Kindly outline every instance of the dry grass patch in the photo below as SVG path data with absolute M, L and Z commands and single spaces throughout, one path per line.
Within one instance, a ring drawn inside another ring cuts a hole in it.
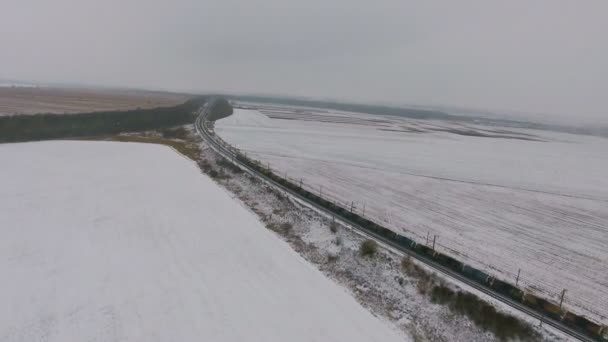
M 101 89 L 76 89 L 45 87 L 0 87 L 0 115 L 7 114 L 22 114 L 53 113 L 57 114 L 125 110 L 131 110 L 139 108 L 146 109 L 158 107 L 165 107 L 178 105 L 186 101 L 188 96 L 170 93 L 148 91 Z
M 417 279 L 417 288 L 420 293 L 428 296 L 432 303 L 444 305 L 448 307 L 451 312 L 467 317 L 477 326 L 484 330 L 492 333 L 498 340 L 503 341 L 517 340 L 530 341 L 540 340 L 539 336 L 529 324 L 515 317 L 505 313 L 497 311 L 493 305 L 478 297 L 472 294 L 453 289 L 442 281 L 434 274 L 427 271 L 413 262 L 409 256 L 404 256 L 401 262 L 401 268 L 404 273 L 413 278 Z
M 156 136 L 132 135 L 116 135 L 103 138 L 102 140 L 125 142 L 150 143 L 153 144 L 161 144 L 169 146 L 173 148 L 185 156 L 195 161 L 200 161 L 200 150 L 197 144 L 185 141 L 178 140 L 174 140 Z M 94 138 L 90 140 L 98 140 L 100 139 Z
M 362 257 L 370 257 L 370 258 L 376 255 L 378 249 L 378 245 L 377 244 L 374 240 L 369 240 L 369 239 L 362 242 L 359 249 L 359 252 Z

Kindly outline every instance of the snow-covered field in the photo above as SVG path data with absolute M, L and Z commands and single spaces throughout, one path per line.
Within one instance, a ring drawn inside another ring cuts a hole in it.
M 436 234 L 438 248 L 490 273 L 513 282 L 521 267 L 520 284 L 555 299 L 563 288 L 567 289 L 566 307 L 603 322 L 608 322 L 608 194 L 608 179 L 605 175 L 608 168 L 608 139 L 517 129 L 460 124 L 437 121 L 423 121 L 351 113 L 315 111 L 265 107 L 259 110 L 236 110 L 234 115 L 216 123 L 216 132 L 226 141 L 281 173 L 304 182 L 308 187 L 349 205 L 352 200 L 356 210 L 424 243 Z
M 2 275 L 0 298 L 0 341 L 398 341 L 404 338 L 367 312 L 344 290 L 327 279 L 269 231 L 249 212 L 198 170 L 196 165 L 164 146 L 102 142 L 45 142 L 0 145 L 0 234 L 0 271 Z

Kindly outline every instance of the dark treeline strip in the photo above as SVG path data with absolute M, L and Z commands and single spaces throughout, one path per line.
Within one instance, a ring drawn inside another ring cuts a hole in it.
M 229 116 L 233 114 L 233 108 L 230 104 L 226 99 L 222 97 L 217 97 L 219 98 L 214 98 L 210 104 L 209 113 L 207 119 L 211 121 L 215 121 Z
M 162 107 L 147 109 L 139 109 L 123 111 L 110 111 L 74 114 L 45 114 L 0 116 L 0 142 L 19 142 L 89 136 L 149 130 L 193 123 L 196 115 L 196 109 L 208 99 L 202 96 L 193 98 L 180 105 L 169 107 Z
M 380 105 L 371 105 L 347 103 L 341 103 L 328 101 L 308 100 L 290 98 L 274 97 L 253 96 L 247 95 L 241 95 L 237 96 L 227 96 L 228 98 L 236 100 L 263 103 L 319 108 L 361 113 L 400 116 L 416 119 L 432 119 L 455 120 L 468 120 L 468 118 L 448 114 L 440 111 L 423 109 L 409 108 L 403 108 Z

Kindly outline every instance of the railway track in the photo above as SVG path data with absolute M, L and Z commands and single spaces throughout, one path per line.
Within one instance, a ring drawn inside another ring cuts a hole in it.
M 197 132 L 201 137 L 214 151 L 233 163 L 249 174 L 280 190 L 324 215 L 331 217 L 335 217 L 361 235 L 374 240 L 383 246 L 402 255 L 409 255 L 445 276 L 464 284 L 517 310 L 540 321 L 539 323 L 548 325 L 572 338 L 585 342 L 598 342 L 598 340 L 589 337 L 548 317 L 489 288 L 481 285 L 421 255 L 414 253 L 375 233 L 366 229 L 346 218 L 338 215 L 334 212 L 285 187 L 238 160 L 235 150 L 215 138 L 215 134 L 209 130 L 209 123 L 206 119 L 213 101 L 212 99 L 200 109 L 195 125 Z

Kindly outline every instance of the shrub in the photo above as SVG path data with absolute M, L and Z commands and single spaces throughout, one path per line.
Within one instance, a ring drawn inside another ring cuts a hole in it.
M 362 242 L 359 249 L 359 252 L 362 257 L 373 257 L 377 252 L 378 247 L 376 242 L 373 240 L 369 240 L 369 239 Z
M 290 232 L 292 230 L 293 226 L 291 223 L 287 222 L 280 224 L 280 229 L 286 233 Z
M 185 128 L 181 127 L 170 129 L 165 129 L 161 130 L 161 134 L 163 138 L 170 139 L 180 139 L 184 140 L 189 137 L 189 133 Z
M 327 257 L 327 262 L 330 263 L 334 263 L 339 259 L 339 255 L 329 254 Z
M 429 293 L 431 302 L 438 304 L 448 305 L 450 311 L 467 317 L 477 326 L 486 331 L 490 332 L 496 336 L 498 340 L 504 341 L 516 339 L 517 340 L 536 340 L 537 334 L 530 325 L 508 314 L 496 311 L 494 306 L 472 294 L 453 290 L 444 284 L 435 282 L 424 282 L 421 278 L 418 285 L 426 287 L 421 293 Z M 427 290 L 430 285 L 430 291 Z
M 401 263 L 401 267 L 403 271 L 407 274 L 412 277 L 421 278 L 426 278 L 424 279 L 430 278 L 430 277 L 426 271 L 421 267 L 417 265 L 411 261 L 411 257 L 409 255 L 402 257 Z
M 448 287 L 442 284 L 435 286 L 431 290 L 430 294 L 431 298 L 431 302 L 441 304 L 445 304 L 449 302 L 453 299 L 454 295 L 454 291 L 452 290 Z
M 281 191 L 275 190 L 273 192 L 278 201 L 282 202 L 286 202 L 287 200 L 288 199 L 286 195 L 284 195 Z
M 336 232 L 337 234 L 338 228 L 338 224 L 334 221 L 331 222 L 329 227 L 331 232 L 335 234 Z
M 495 308 L 490 304 L 470 293 L 456 292 L 452 297 L 450 304 L 450 309 L 454 311 L 467 316 L 478 326 L 487 331 L 492 332 L 495 336 L 501 340 L 507 340 L 516 338 L 525 340 L 534 339 L 537 335 L 530 325 L 510 315 L 501 312 L 497 312 Z
M 236 174 L 239 174 L 243 172 L 239 167 L 222 157 L 216 161 L 216 163 L 217 165 L 228 169 L 232 172 Z
M 493 305 L 483 300 L 472 294 L 453 290 L 444 284 L 435 276 L 413 262 L 409 255 L 403 257 L 401 261 L 401 268 L 404 273 L 411 277 L 418 279 L 417 284 L 417 289 L 419 293 L 429 295 L 431 302 L 438 304 L 447 305 L 450 311 L 467 317 L 478 327 L 495 335 L 497 339 L 503 341 L 515 339 L 528 341 L 537 339 L 537 334 L 531 326 L 525 322 L 505 313 L 497 312 Z
M 203 159 L 199 161 L 198 162 L 199 168 L 206 173 L 208 173 L 212 167 L 211 166 L 207 159 Z
M 208 172 L 209 176 L 212 178 L 217 178 L 215 179 L 219 178 L 220 174 L 214 169 L 210 169 Z

